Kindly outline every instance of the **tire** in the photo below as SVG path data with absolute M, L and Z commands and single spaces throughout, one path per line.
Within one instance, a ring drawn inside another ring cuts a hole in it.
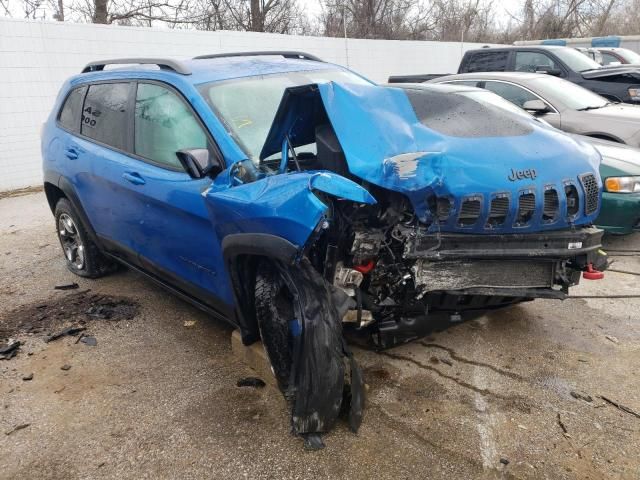
M 57 233 L 66 260 L 67 268 L 76 275 L 89 278 L 98 278 L 117 270 L 117 264 L 104 256 L 96 245 L 90 238 L 84 225 L 71 204 L 66 198 L 61 198 L 56 205 L 54 214 L 55 218 Z
M 272 264 L 263 260 L 258 266 L 256 273 L 255 292 L 255 306 L 257 322 L 264 347 L 281 391 L 286 394 L 289 386 L 293 355 L 293 348 L 289 324 L 295 317 L 292 297 L 279 272 Z

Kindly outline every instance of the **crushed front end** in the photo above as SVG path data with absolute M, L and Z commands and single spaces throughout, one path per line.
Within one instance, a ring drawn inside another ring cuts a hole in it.
M 304 252 L 327 281 L 345 291 L 354 301 L 343 321 L 356 329 L 368 329 L 377 348 L 386 348 L 421 336 L 439 319 L 450 320 L 536 298 L 563 299 L 584 271 L 595 278 L 605 266 L 601 249 L 602 231 L 591 225 L 599 212 L 602 186 L 598 170 L 600 155 L 590 146 L 539 123 L 459 95 L 448 95 L 419 88 L 400 89 L 329 84 L 291 88 L 285 95 L 263 153 L 269 154 L 283 136 L 294 146 L 315 142 L 319 147 L 311 165 L 340 174 L 364 186 L 376 200 L 376 204 L 362 204 L 316 193 L 329 208 L 321 224 Z

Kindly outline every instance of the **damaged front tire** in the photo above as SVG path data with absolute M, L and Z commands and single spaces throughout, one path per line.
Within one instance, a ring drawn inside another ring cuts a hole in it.
M 342 333 L 342 318 L 352 302 L 343 291 L 327 283 L 307 260 L 303 259 L 299 264 L 287 266 L 265 261 L 258 266 L 255 291 L 256 315 L 264 346 L 271 363 L 280 388 L 291 405 L 292 413 L 291 419 L 293 432 L 305 438 L 305 447 L 316 449 L 323 446 L 319 435 L 331 429 L 341 411 L 348 412 L 350 427 L 355 433 L 361 424 L 364 402 L 364 383 L 361 372 L 345 342 Z

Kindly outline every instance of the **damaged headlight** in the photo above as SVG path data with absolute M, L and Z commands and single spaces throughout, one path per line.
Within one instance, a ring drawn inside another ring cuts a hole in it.
M 635 193 L 640 192 L 640 176 L 631 176 L 629 177 L 610 177 L 605 180 L 604 188 L 606 192 L 617 193 Z

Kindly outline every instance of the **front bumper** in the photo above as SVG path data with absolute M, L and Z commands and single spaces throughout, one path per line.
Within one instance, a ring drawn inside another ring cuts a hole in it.
M 591 227 L 578 229 L 532 234 L 506 235 L 471 235 L 449 234 L 422 236 L 407 243 L 404 257 L 417 260 L 412 269 L 415 283 L 420 297 L 426 296 L 428 301 L 433 298 L 433 294 L 518 297 L 535 298 L 565 298 L 569 287 L 578 284 L 581 274 L 591 263 L 598 266 L 602 264 L 600 252 L 603 230 Z
M 603 192 L 600 214 L 594 223 L 608 233 L 621 234 L 628 234 L 634 231 L 640 231 L 640 193 L 629 194 L 613 193 Z

